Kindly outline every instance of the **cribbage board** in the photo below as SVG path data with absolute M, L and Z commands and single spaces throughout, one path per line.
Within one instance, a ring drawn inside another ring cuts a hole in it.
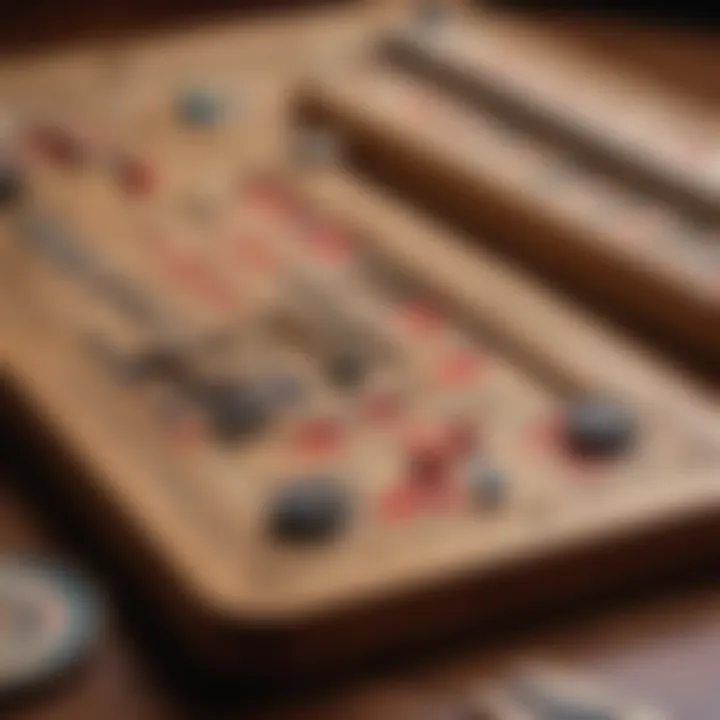
M 470 16 L 447 12 L 447 19 L 426 32 L 400 30 L 387 36 L 382 50 L 393 63 L 463 97 L 472 104 L 525 121 L 531 131 L 558 144 L 574 148 L 612 171 L 629 176 L 631 180 L 701 213 L 717 217 L 720 198 L 720 136 L 717 107 L 639 75 L 627 71 L 610 57 L 604 64 L 578 48 L 558 43 L 550 30 L 477 11 Z
M 3 210 L 0 317 L 7 406 L 74 469 L 65 488 L 103 537 L 111 541 L 198 654 L 224 667 L 260 675 L 312 673 L 380 650 L 646 577 L 716 553 L 720 511 L 718 408 L 685 377 L 478 247 L 473 249 L 442 225 L 364 183 L 343 164 L 342 149 L 292 118 L 295 84 L 371 53 L 385 16 L 376 8 L 258 29 L 222 29 L 8 69 L 0 83 L 9 112 Z
M 459 14 L 431 28 L 388 32 L 375 56 L 358 64 L 352 79 L 342 74 L 309 85 L 300 104 L 303 117 L 332 127 L 345 138 L 359 162 L 466 227 L 493 236 L 496 246 L 535 265 L 557 281 L 565 281 L 635 322 L 706 365 L 717 367 L 720 360 L 720 220 L 718 216 L 718 127 L 716 110 L 692 104 L 682 96 L 598 64 L 567 48 L 553 46 L 552 37 L 489 16 L 467 17 Z

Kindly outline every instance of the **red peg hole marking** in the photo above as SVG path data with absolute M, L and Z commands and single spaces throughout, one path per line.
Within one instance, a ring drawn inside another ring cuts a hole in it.
M 380 511 L 383 517 L 391 521 L 398 521 L 407 519 L 416 513 L 417 507 L 416 498 L 412 490 L 404 483 L 392 489 L 380 498 Z
M 559 447 L 561 443 L 562 421 L 560 415 L 552 415 L 542 419 L 530 428 L 530 441 L 533 447 L 543 451 L 548 451 L 553 450 Z
M 433 424 L 427 424 L 421 423 L 420 425 L 409 429 L 404 432 L 402 440 L 407 450 L 412 456 L 423 453 L 430 452 L 441 454 L 444 453 L 447 447 L 447 439 L 443 428 L 438 427 Z
M 383 424 L 395 420 L 399 418 L 402 404 L 399 397 L 389 394 L 378 393 L 369 396 L 366 401 L 363 411 L 364 416 L 369 422 L 374 423 Z
M 83 147 L 80 139 L 74 136 L 68 131 L 61 128 L 45 127 L 47 128 L 37 128 L 31 135 L 31 143 L 44 157 L 61 166 L 70 166 L 78 164 L 82 158 L 83 152 Z
M 339 422 L 332 418 L 321 418 L 307 421 L 298 429 L 294 439 L 294 443 L 297 449 L 301 454 L 315 456 L 329 454 L 338 450 L 342 444 L 343 438 L 343 431 Z
M 259 180 L 252 182 L 241 191 L 242 200 L 249 203 L 252 207 L 262 212 L 278 216 L 287 216 L 295 213 L 295 204 L 289 193 L 279 184 L 269 180 Z
M 235 294 L 222 285 L 213 283 L 203 289 L 203 293 L 208 302 L 214 307 L 219 310 L 229 310 L 237 307 L 239 304 Z
M 189 416 L 179 418 L 172 423 L 169 430 L 170 439 L 173 445 L 179 449 L 189 451 L 196 449 L 200 446 L 205 436 L 205 426 L 202 420 L 196 417 Z
M 242 265 L 248 266 L 259 272 L 266 273 L 272 273 L 277 267 L 277 259 L 272 251 L 261 243 L 259 239 L 241 239 L 237 246 L 237 255 Z
M 440 315 L 433 307 L 418 301 L 412 301 L 403 305 L 400 309 L 400 313 L 403 321 L 410 330 L 419 335 L 424 335 L 436 333 L 442 326 L 442 319 Z
M 351 243 L 347 233 L 334 228 L 326 227 L 324 228 L 314 229 L 310 231 L 310 241 L 316 253 L 324 259 L 331 261 L 341 262 L 349 260 L 351 252 Z
M 196 290 L 205 300 L 210 305 L 219 310 L 228 310 L 238 306 L 238 301 L 234 293 L 226 288 L 225 286 L 215 279 L 208 275 L 199 280 L 196 286 Z
M 464 350 L 459 350 L 452 353 L 442 359 L 437 370 L 437 379 L 441 384 L 453 386 L 463 385 L 476 379 L 483 365 L 482 359 L 475 352 Z
M 456 484 L 449 476 L 427 485 L 421 485 L 413 477 L 404 479 L 382 497 L 380 501 L 380 511 L 385 518 L 391 521 L 398 521 L 405 520 L 421 512 L 434 512 L 443 511 L 456 507 L 462 498 Z
M 142 161 L 137 159 L 126 159 L 121 162 L 118 169 L 119 179 L 122 186 L 126 193 L 132 196 L 142 196 L 147 195 L 156 189 L 158 182 L 158 178 L 149 165 Z
M 205 266 L 196 259 L 192 258 L 175 257 L 169 256 L 168 261 L 172 272 L 178 282 L 188 291 L 202 295 L 209 303 L 220 309 L 228 309 L 237 303 L 233 293 L 223 286 Z
M 203 281 L 202 269 L 197 260 L 179 255 L 174 256 L 170 255 L 169 260 L 171 271 L 177 280 L 184 286 L 189 289 L 195 289 L 199 282 Z
M 422 491 L 429 490 L 442 486 L 449 467 L 454 462 L 454 454 L 446 428 L 429 427 L 416 429 L 408 435 L 405 443 L 410 475 L 408 479 L 412 486 Z
M 427 511 L 444 511 L 456 506 L 461 497 L 456 484 L 451 477 L 447 476 L 440 479 L 434 483 L 425 487 L 416 488 L 415 492 L 417 496 L 420 507 Z
M 459 420 L 452 423 L 448 429 L 448 444 L 452 451 L 457 456 L 466 456 L 476 448 L 480 443 L 479 434 L 476 426 L 474 422 L 469 420 Z

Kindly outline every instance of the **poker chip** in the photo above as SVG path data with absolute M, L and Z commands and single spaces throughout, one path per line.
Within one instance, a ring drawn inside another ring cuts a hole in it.
M 99 629 L 99 603 L 93 590 L 83 578 L 59 564 L 26 559 L 0 560 L 0 695 L 5 696 L 28 690 L 57 678 L 75 666 L 85 657 L 92 646 Z

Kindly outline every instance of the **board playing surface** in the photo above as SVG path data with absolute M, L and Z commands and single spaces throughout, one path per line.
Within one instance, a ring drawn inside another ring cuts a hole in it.
M 234 661 L 245 631 L 265 648 L 267 665 L 314 663 L 304 655 L 302 629 L 330 620 L 338 634 L 313 648 L 321 660 L 358 652 L 394 636 L 388 604 L 467 581 L 482 583 L 618 542 L 640 556 L 648 536 L 672 537 L 677 556 L 697 551 L 695 534 L 720 510 L 717 477 L 720 454 L 716 405 L 665 364 L 483 252 L 471 253 L 447 228 L 392 200 L 339 166 L 307 168 L 307 128 L 294 127 L 289 111 L 297 82 L 343 68 L 370 50 L 383 13 L 342 11 L 305 24 L 214 30 L 106 53 L 101 50 L 10 67 L 0 80 L 8 116 L 9 162 L 21 171 L 26 192 L 4 216 L 1 318 L 6 377 L 14 401 L 83 471 L 70 488 L 117 544 L 132 547 L 131 560 L 204 650 Z M 352 625 L 352 617 L 377 611 L 376 636 Z M 399 90 L 369 97 L 374 112 Z M 469 593 L 458 616 L 475 614 Z M 363 91 L 348 68 L 348 92 Z M 418 632 L 412 621 L 400 634 Z

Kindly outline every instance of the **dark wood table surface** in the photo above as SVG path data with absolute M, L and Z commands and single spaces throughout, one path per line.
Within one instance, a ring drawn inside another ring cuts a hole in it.
M 52 689 L 0 710 L 2 720 L 159 720 L 167 718 L 240 718 L 251 720 L 410 720 L 439 698 L 467 688 L 479 679 L 493 673 L 519 653 L 532 652 L 563 658 L 636 694 L 655 700 L 681 720 L 720 720 L 720 573 L 709 572 L 667 586 L 604 602 L 540 622 L 518 624 L 522 628 L 491 638 L 469 638 L 376 666 L 303 693 L 276 691 L 250 701 L 246 691 L 216 690 L 179 673 L 169 673 L 152 626 L 153 620 L 110 564 L 90 551 L 91 542 L 76 530 L 24 460 L 5 448 L 0 454 L 0 553 L 37 552 L 63 558 L 84 569 L 95 579 L 106 600 L 109 618 L 90 662 Z M 709 33 L 631 28 L 610 21 L 553 19 L 560 31 L 603 52 L 610 52 L 637 68 L 659 76 L 716 105 L 720 94 L 720 41 Z M 31 2 L 26 6 L 40 19 L 40 6 L 54 6 L 57 17 L 60 4 Z
M 89 661 L 51 688 L 0 710 L 2 720 L 163 720 L 167 718 L 235 718 L 249 720 L 427 720 L 419 714 L 499 670 L 520 653 L 563 660 L 632 694 L 651 699 L 674 713 L 679 720 L 718 720 L 720 716 L 720 578 L 708 572 L 672 585 L 646 591 L 533 624 L 491 639 L 471 638 L 428 649 L 415 656 L 387 662 L 309 690 L 285 692 L 281 688 L 250 701 L 246 692 L 225 688 L 219 694 L 188 677 L 165 671 L 162 652 L 149 643 L 148 623 L 152 623 L 152 613 L 140 620 L 133 591 L 124 586 L 110 566 L 88 551 L 86 540 L 63 520 L 61 509 L 47 498 L 29 471 L 13 467 L 0 471 L 0 553 L 31 552 L 62 559 L 90 574 L 105 598 L 108 613 L 104 630 Z

